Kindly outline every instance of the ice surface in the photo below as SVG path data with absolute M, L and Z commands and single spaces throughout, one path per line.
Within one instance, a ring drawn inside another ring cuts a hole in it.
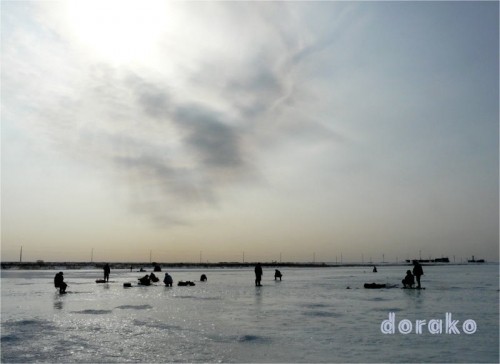
M 362 284 L 374 282 L 400 285 L 408 267 L 379 267 L 377 274 L 368 267 L 309 268 L 280 268 L 284 281 L 273 281 L 274 270 L 264 268 L 263 287 L 255 287 L 253 269 L 178 269 L 168 270 L 176 282 L 180 280 L 196 281 L 195 287 L 136 286 L 137 278 L 146 274 L 112 269 L 109 284 L 96 284 L 95 280 L 102 277 L 102 270 L 64 270 L 69 293 L 61 296 L 53 286 L 54 271 L 29 271 L 3 270 L 1 280 L 1 361 L 10 362 L 248 362 L 499 362 L 498 265 L 486 265 L 424 266 L 423 285 L 427 290 L 379 289 L 364 289 Z M 384 335 L 380 329 L 381 322 L 388 318 L 389 311 L 396 313 L 396 323 L 403 319 L 416 320 L 445 319 L 445 312 L 451 312 L 461 332 L 463 320 L 472 319 L 477 323 L 477 331 L 470 335 L 431 334 L 424 329 L 423 333 Z M 198 282 L 202 272 L 208 276 L 208 282 Z M 124 282 L 133 282 L 133 288 L 123 288 Z

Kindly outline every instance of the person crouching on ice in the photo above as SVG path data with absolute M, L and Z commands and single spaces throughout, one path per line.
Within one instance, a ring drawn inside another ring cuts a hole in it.
M 280 282 L 282 279 L 282 273 L 278 270 L 276 269 L 275 271 L 274 278 L 276 281 L 279 277 Z
M 62 294 L 66 293 L 66 289 L 67 285 L 64 281 L 63 272 L 60 272 L 55 275 L 54 282 L 55 287 L 60 289 L 59 290 L 60 294 Z
M 155 283 L 158 282 L 159 282 L 159 278 L 153 273 L 151 273 L 150 276 L 150 281 Z
M 402 281 L 404 288 L 413 288 L 414 283 L 415 285 L 414 276 L 411 274 L 413 273 L 409 270 L 407 270 L 407 273 L 405 277 Z
M 151 284 L 149 275 L 146 274 L 144 277 L 140 278 L 138 278 L 139 282 L 140 285 L 149 286 Z
M 167 287 L 172 287 L 173 281 L 172 277 L 167 273 L 165 273 L 165 276 L 163 281 Z

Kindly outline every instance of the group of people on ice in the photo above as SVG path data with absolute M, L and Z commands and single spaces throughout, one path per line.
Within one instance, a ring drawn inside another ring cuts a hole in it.
M 420 277 L 424 274 L 422 267 L 419 262 L 415 260 L 413 263 L 414 265 L 413 271 L 407 270 L 406 275 L 402 281 L 403 287 L 406 288 L 413 288 L 416 278 L 417 285 L 417 289 L 421 289 Z M 60 293 L 66 293 L 67 284 L 64 281 L 63 272 L 60 272 L 55 275 L 54 282 L 55 287 L 59 289 Z M 159 278 L 152 272 L 151 274 L 147 274 L 141 278 L 138 278 L 139 282 L 139 285 L 149 286 L 152 282 L 154 283 L 159 282 Z M 255 286 L 261 286 L 261 281 L 263 273 L 262 266 L 258 262 L 254 269 L 255 275 Z M 173 284 L 173 277 L 166 272 L 162 283 L 171 288 Z M 109 282 L 110 268 L 107 263 L 104 267 L 104 282 Z M 282 274 L 277 268 L 274 275 L 275 280 L 279 279 L 281 282 Z M 203 273 L 199 280 L 203 282 L 207 281 L 207 276 Z M 185 282 L 181 281 L 178 285 L 195 285 L 189 281 Z
M 262 286 L 261 281 L 263 273 L 261 263 L 257 263 L 257 264 L 254 269 L 255 275 L 255 285 L 258 286 Z M 282 278 L 282 273 L 278 270 L 276 268 L 274 276 L 274 280 L 275 280 L 279 279 L 281 282 Z
M 407 270 L 406 275 L 402 281 L 403 287 L 404 288 L 412 288 L 415 284 L 415 278 L 417 282 L 417 289 L 421 289 L 421 285 L 420 278 L 424 273 L 423 274 L 423 269 L 419 262 L 415 260 L 413 262 L 414 266 L 413 271 L 413 275 L 411 270 Z
M 414 266 L 413 271 L 407 270 L 406 275 L 402 281 L 403 288 L 413 288 L 416 278 L 417 285 L 417 289 L 421 288 L 420 278 L 424 274 L 422 267 L 417 260 L 413 261 Z M 54 286 L 59 289 L 60 294 L 66 293 L 67 284 L 64 281 L 63 272 L 58 272 L 54 278 Z M 147 274 L 141 278 L 138 278 L 139 282 L 139 285 L 149 286 L 152 282 L 154 283 L 159 282 L 159 278 L 152 272 L 151 274 Z M 263 273 L 262 266 L 258 262 L 254 269 L 255 275 L 255 286 L 262 286 L 261 281 Z M 168 287 L 172 287 L 173 283 L 173 278 L 169 273 L 165 273 L 163 283 Z M 104 267 L 104 282 L 109 282 L 110 268 L 108 263 Z M 275 280 L 279 279 L 281 282 L 283 274 L 276 268 L 274 276 Z M 180 280 L 179 285 L 194 285 L 194 283 L 189 281 L 184 282 Z M 199 280 L 203 282 L 207 281 L 207 276 L 203 273 Z M 376 268 L 374 266 L 374 272 L 376 272 Z
M 138 279 L 139 281 L 139 285 L 149 286 L 152 282 L 154 283 L 159 282 L 159 278 L 153 273 L 149 275 L 146 274 L 144 277 Z M 173 283 L 173 279 L 171 275 L 169 273 L 165 273 L 164 280 L 163 278 L 163 283 L 168 287 L 172 287 Z M 189 281 L 179 281 L 178 284 L 180 286 L 192 286 L 196 285 L 193 282 Z M 204 282 L 207 281 L 207 276 L 203 273 L 200 278 L 200 281 Z

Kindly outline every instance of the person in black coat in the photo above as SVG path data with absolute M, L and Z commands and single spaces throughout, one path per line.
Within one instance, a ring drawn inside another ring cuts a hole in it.
M 408 271 L 407 269 L 407 273 L 405 277 L 402 281 L 404 288 L 412 288 L 415 283 L 414 278 L 414 277 L 409 269 Z
M 139 280 L 139 284 L 141 285 L 148 286 L 151 284 L 150 277 L 150 276 L 146 274 L 144 277 L 137 279 Z
M 104 267 L 103 266 L 104 274 L 104 281 L 109 282 L 110 268 L 109 264 L 106 263 Z
M 420 289 L 421 287 L 420 277 L 425 273 L 423 273 L 423 269 L 422 267 L 418 261 L 414 260 L 413 262 L 414 266 L 413 271 L 413 275 L 415 276 L 417 283 L 417 288 Z
M 274 278 L 276 281 L 279 277 L 280 282 L 282 279 L 282 273 L 278 270 L 276 268 Z
M 54 278 L 54 284 L 56 288 L 60 288 L 59 289 L 60 294 L 66 293 L 67 284 L 64 281 L 63 272 L 60 272 L 56 274 Z
M 262 268 L 260 263 L 257 263 L 254 270 L 255 272 L 255 285 L 257 286 L 261 286 L 261 278 L 263 274 Z

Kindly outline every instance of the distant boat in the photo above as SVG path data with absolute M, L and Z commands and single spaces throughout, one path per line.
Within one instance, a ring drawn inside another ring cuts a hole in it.
M 485 263 L 485 261 L 486 260 L 482 259 L 475 260 L 475 258 L 473 255 L 471 260 L 468 260 L 469 263 Z
M 450 262 L 448 257 L 444 257 L 442 258 L 437 258 L 433 261 L 436 262 L 448 263 Z
M 407 264 L 408 263 L 412 263 L 414 261 L 416 261 L 420 263 L 449 263 L 450 261 L 448 257 L 441 257 L 443 258 L 429 259 L 412 259 L 414 260 L 406 259 Z

